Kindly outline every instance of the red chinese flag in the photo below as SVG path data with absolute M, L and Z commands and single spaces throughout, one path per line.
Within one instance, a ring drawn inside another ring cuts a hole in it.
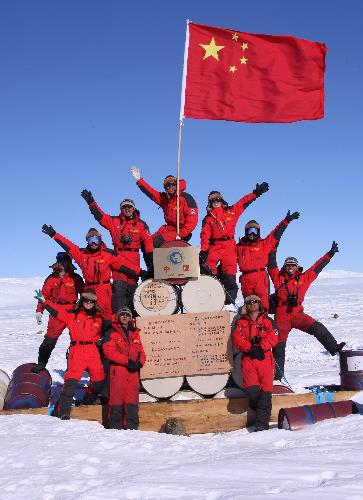
M 280 36 L 253 34 L 189 23 L 187 31 L 181 109 L 181 117 L 203 119 L 211 119 L 247 122 L 289 122 L 324 118 L 324 80 L 326 45 L 289 36 Z

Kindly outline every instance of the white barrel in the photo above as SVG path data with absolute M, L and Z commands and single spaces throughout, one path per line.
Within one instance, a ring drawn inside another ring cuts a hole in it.
M 217 393 L 223 389 L 226 385 L 228 381 L 229 375 L 228 373 L 226 374 L 202 375 L 191 376 L 187 376 L 186 379 L 188 383 L 192 390 L 200 394 L 205 395 L 213 395 Z
M 209 312 L 216 312 L 221 311 L 224 306 L 225 300 L 225 293 L 224 288 L 217 278 L 202 275 L 196 280 L 191 280 L 186 283 L 182 291 L 182 300 L 183 306 L 188 313 Z
M 175 394 L 175 395 L 171 397 L 171 401 L 190 400 L 200 400 L 204 398 L 199 394 L 193 391 L 183 390 L 185 391 L 180 391 Z
M 8 375 L 4 370 L 0 369 L 0 410 L 2 410 L 4 405 L 4 402 L 7 391 L 8 386 L 10 381 L 10 377 Z
M 237 398 L 246 397 L 246 393 L 241 389 L 233 387 L 229 387 L 225 388 L 214 396 L 214 399 L 230 399 Z
M 157 398 L 154 397 L 146 393 L 140 393 L 139 396 L 139 402 L 142 403 L 150 403 L 157 402 Z
M 134 307 L 139 316 L 151 316 L 170 315 L 176 312 L 178 303 L 176 290 L 173 286 L 163 281 L 156 281 L 149 279 L 141 283 L 137 288 L 135 292 L 133 301 Z
M 154 397 L 159 398 L 169 398 L 175 394 L 181 389 L 185 377 L 179 376 L 181 377 L 173 377 L 150 379 L 146 379 L 142 381 L 142 384 L 147 393 Z
M 234 354 L 233 363 L 233 369 L 231 374 L 234 382 L 239 388 L 242 388 L 242 382 L 243 384 L 241 369 L 241 364 L 242 354 L 243 353 L 239 352 L 235 355 Z

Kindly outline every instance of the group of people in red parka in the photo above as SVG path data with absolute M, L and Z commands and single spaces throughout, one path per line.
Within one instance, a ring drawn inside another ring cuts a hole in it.
M 139 371 L 146 360 L 138 331 L 133 324 L 133 297 L 140 275 L 144 278 L 153 277 L 153 249 L 173 240 L 189 241 L 198 221 L 198 207 L 193 197 L 185 191 L 186 182 L 171 175 L 165 176 L 162 192 L 155 190 L 142 178 L 138 167 L 131 167 L 131 173 L 141 191 L 163 209 L 165 222 L 154 234 L 150 234 L 147 224 L 142 220 L 133 200 L 128 197 L 121 201 L 119 215 L 112 216 L 105 213 L 95 200 L 91 191 L 83 190 L 81 194 L 97 222 L 110 232 L 113 249 L 107 248 L 99 231 L 92 227 L 86 234 L 87 247 L 81 248 L 60 234 L 51 226 L 43 225 L 42 231 L 56 241 L 65 251 L 57 253 L 57 258 L 38 298 L 36 320 L 41 324 L 43 310 L 47 309 L 50 314 L 47 332 L 39 349 L 38 362 L 32 370 L 39 371 L 44 369 L 60 335 L 67 325 L 70 332 L 71 342 L 65 381 L 56 411 L 61 418 L 69 418 L 74 393 L 84 370 L 88 370 L 92 381 L 87 396 L 91 402 L 101 392 L 107 396 L 109 424 L 111 428 L 138 428 L 138 409 Z M 248 206 L 269 190 L 268 182 L 262 182 L 250 193 L 230 206 L 219 191 L 212 191 L 208 197 L 206 214 L 202 222 L 200 256 L 201 272 L 217 277 L 225 287 L 227 304 L 235 304 L 238 289 L 236 275 L 239 266 L 241 291 L 246 302 L 240 311 L 240 318 L 232 334 L 234 345 L 243 352 L 242 369 L 244 388 L 257 415 L 258 430 L 267 429 L 273 378 L 282 379 L 284 372 L 286 340 L 292 328 L 297 328 L 314 336 L 332 356 L 339 352 L 345 344 L 338 344 L 326 327 L 303 312 L 303 300 L 309 286 L 339 249 L 334 241 L 331 249 L 304 273 L 296 258 L 288 257 L 280 271 L 277 266 L 276 253 L 281 237 L 291 221 L 299 218 L 299 213 L 288 211 L 283 220 L 263 239 L 260 235 L 260 226 L 255 219 L 246 223 L 244 236 L 236 243 L 235 234 L 237 222 Z M 275 311 L 274 324 L 267 314 L 269 310 L 269 275 L 275 287 L 274 303 Z M 83 279 L 75 273 L 72 258 L 77 263 L 83 274 Z M 140 263 L 141 250 L 147 269 L 142 273 Z M 98 346 L 102 337 L 102 349 Z

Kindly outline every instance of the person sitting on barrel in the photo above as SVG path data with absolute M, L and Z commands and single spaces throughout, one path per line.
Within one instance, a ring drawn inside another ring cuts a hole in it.
M 244 392 L 248 395 L 250 408 L 256 412 L 255 430 L 258 431 L 268 430 L 272 407 L 272 393 L 274 374 L 274 367 L 272 349 L 278 343 L 278 334 L 267 315 L 259 297 L 255 295 L 246 296 L 244 304 L 240 310 L 240 317 L 232 333 L 232 339 L 234 346 L 242 352 L 241 367 Z
M 67 360 L 67 368 L 64 378 L 64 383 L 59 400 L 53 415 L 63 420 L 69 420 L 74 395 L 78 384 L 85 370 L 89 373 L 92 386 L 92 390 L 95 396 L 101 393 L 105 377 L 104 371 L 98 346 L 101 337 L 102 323 L 102 317 L 100 313 L 100 309 L 97 303 L 97 295 L 93 289 L 88 288 L 84 290 L 76 306 L 73 310 L 65 310 L 59 305 L 45 299 L 40 290 L 36 291 L 35 298 L 42 303 L 45 309 L 54 317 L 65 323 L 68 329 L 71 340 Z
M 107 397 L 108 401 L 107 414 L 107 427 L 114 429 L 132 429 L 137 430 L 139 425 L 139 417 L 138 413 L 140 381 L 139 378 L 139 372 L 144 364 L 146 359 L 139 333 L 139 329 L 132 325 L 132 314 L 130 309 L 123 307 L 115 315 L 116 319 L 111 328 L 106 334 L 102 344 L 103 351 L 107 376 Z

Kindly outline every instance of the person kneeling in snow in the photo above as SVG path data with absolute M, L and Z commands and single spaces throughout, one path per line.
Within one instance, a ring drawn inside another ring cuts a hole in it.
M 314 336 L 331 355 L 333 356 L 340 352 L 346 344 L 345 342 L 338 343 L 334 337 L 324 325 L 304 312 L 303 303 L 305 296 L 311 284 L 338 251 L 338 245 L 334 240 L 331 249 L 309 268 L 303 273 L 303 268 L 299 266 L 298 260 L 294 257 L 287 257 L 281 270 L 278 269 L 276 258 L 276 249 L 270 254 L 268 264 L 269 272 L 275 288 L 275 297 L 276 311 L 274 319 L 278 330 L 279 337 L 279 341 L 274 351 L 274 355 L 276 366 L 276 371 L 275 378 L 279 380 L 284 376 L 285 352 L 287 339 L 291 330 L 295 328 Z
M 250 408 L 256 412 L 256 431 L 268 430 L 272 407 L 272 393 L 274 373 L 274 366 L 272 348 L 275 347 L 278 341 L 278 333 L 274 329 L 270 320 L 267 315 L 259 297 L 255 295 L 251 295 L 245 298 L 245 302 L 240 311 L 240 317 L 232 334 L 233 343 L 235 347 L 244 353 L 242 357 L 241 367 L 243 382 L 243 388 L 245 392 L 249 397 L 249 402 Z
M 109 387 L 107 416 L 108 420 L 107 427 L 113 429 L 130 429 L 137 430 L 139 423 L 138 409 L 139 397 L 139 371 L 145 363 L 146 358 L 140 338 L 138 329 L 132 325 L 132 312 L 126 307 L 119 310 L 116 314 L 116 320 L 113 324 L 111 329 L 106 333 L 103 343 L 103 350 L 104 356 L 108 365 L 108 374 L 107 379 Z
M 75 309 L 66 311 L 59 305 L 53 303 L 45 299 L 40 290 L 36 292 L 35 298 L 43 304 L 45 309 L 54 317 L 63 322 L 68 328 L 71 341 L 69 349 L 67 368 L 64 378 L 64 383 L 54 415 L 63 420 L 68 420 L 70 417 L 71 408 L 76 388 L 85 370 L 89 372 L 94 394 L 97 396 L 102 390 L 105 377 L 100 355 L 97 344 L 101 338 L 102 320 L 96 294 L 93 289 L 88 288 L 82 293 Z

